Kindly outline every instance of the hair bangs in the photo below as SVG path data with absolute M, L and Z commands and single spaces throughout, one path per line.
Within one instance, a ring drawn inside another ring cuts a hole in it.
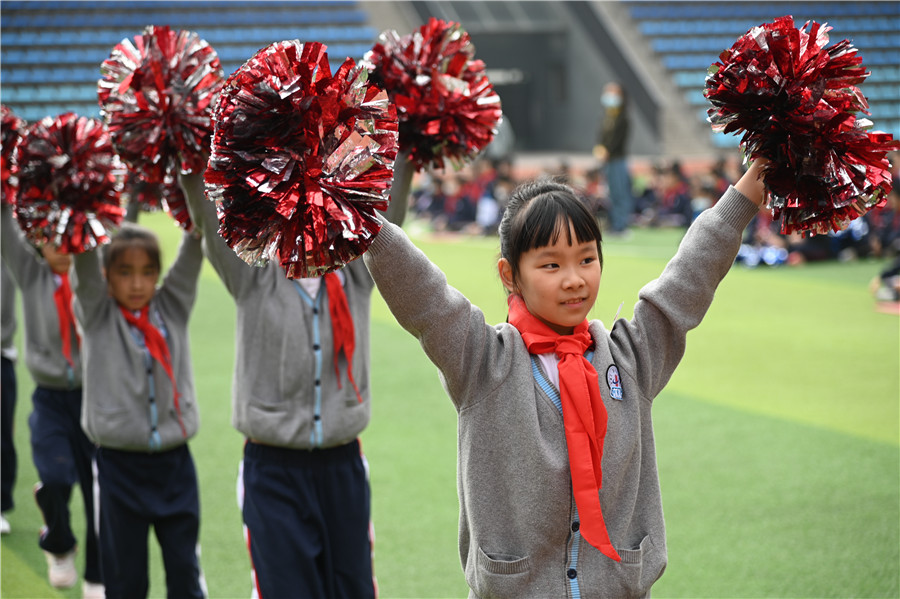
M 522 214 L 522 250 L 527 251 L 559 242 L 561 233 L 565 235 L 566 242 L 570 245 L 595 242 L 599 245 L 601 241 L 601 234 L 595 218 L 579 199 L 570 195 L 551 192 L 539 195 L 533 199 L 528 207 Z M 571 238 L 573 230 L 575 239 Z
M 146 252 L 157 271 L 161 271 L 161 252 L 157 236 L 150 229 L 134 224 L 125 222 L 109 243 L 103 247 L 102 256 L 103 267 L 108 270 L 127 249 L 136 248 Z

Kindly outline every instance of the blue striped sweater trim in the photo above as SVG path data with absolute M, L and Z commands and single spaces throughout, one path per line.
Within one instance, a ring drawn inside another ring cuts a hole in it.
M 536 355 L 531 354 L 533 376 L 538 385 L 548 396 L 562 415 L 562 409 L 561 400 L 559 391 L 544 374 L 540 368 L 540 362 Z M 574 530 L 569 559 L 569 568 L 577 571 L 577 567 L 581 538 L 580 532 Z M 581 599 L 580 589 L 577 576 L 569 579 L 570 592 L 572 599 Z M 585 358 L 589 361 L 593 358 L 593 351 L 589 351 L 585 354 Z M 578 513 L 576 506 L 573 520 L 578 521 Z
M 315 380 L 319 383 L 314 385 L 314 393 L 315 397 L 313 426 L 311 431 L 310 442 L 314 447 L 321 446 L 323 442 L 323 432 L 321 416 L 322 400 L 322 356 L 319 321 L 323 300 L 325 286 L 321 285 L 315 299 L 311 298 L 297 281 L 293 281 L 302 300 L 312 308 L 313 314 L 312 328 L 313 332 L 313 344 L 316 367 L 315 374 Z

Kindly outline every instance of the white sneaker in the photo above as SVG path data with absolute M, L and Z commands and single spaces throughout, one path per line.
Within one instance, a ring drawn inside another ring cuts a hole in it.
M 4 514 L 0 514 L 0 534 L 10 534 L 11 530 L 11 526 L 8 520 L 6 519 Z
M 64 554 L 54 554 L 50 552 L 44 551 L 48 566 L 48 578 L 51 585 L 56 588 L 69 588 L 75 585 L 78 580 L 78 576 L 75 564 L 75 558 L 76 550 L 74 549 L 69 552 Z
M 94 583 L 84 580 L 82 587 L 82 595 L 83 599 L 105 599 L 105 586 L 101 583 Z

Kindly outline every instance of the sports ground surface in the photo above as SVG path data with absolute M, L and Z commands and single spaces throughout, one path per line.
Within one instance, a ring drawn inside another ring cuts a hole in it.
M 655 424 L 670 557 L 668 569 L 653 591 L 654 597 L 758 598 L 900 597 L 900 317 L 877 312 L 867 285 L 883 263 L 860 261 L 775 269 L 735 267 L 723 283 L 705 321 L 688 338 L 687 356 L 655 405 Z M 370 464 L 375 532 L 375 570 L 382 597 L 466 597 L 467 591 L 457 553 L 456 416 L 419 344 L 397 325 L 376 293 L 373 310 L 373 419 L 361 439 Z M 205 265 L 191 326 L 193 359 L 202 420 L 200 433 L 191 444 L 201 482 L 203 564 L 211 598 L 249 598 L 250 578 L 235 495 L 235 479 L 243 439 L 230 425 L 230 387 L 233 357 L 234 306 L 209 265 Z M 3 598 L 81 597 L 79 588 L 56 592 L 46 584 L 46 565 L 36 542 L 41 520 L 30 494 L 37 477 L 31 462 L 27 422 L 32 384 L 20 359 L 16 436 L 20 468 L 11 534 L 2 537 L 0 592 Z M 600 297 L 592 316 L 610 325 L 619 306 L 628 318 L 640 287 L 657 275 L 674 252 L 682 232 L 671 230 L 639 230 L 627 241 L 607 240 Z M 505 319 L 505 302 L 494 266 L 498 247 L 494 238 L 435 238 L 413 221 L 407 228 L 419 246 L 445 270 L 451 282 L 484 309 L 491 323 Z M 173 258 L 179 232 L 165 214 L 142 215 L 142 222 L 160 232 L 166 258 Z M 165 597 L 163 573 L 155 539 L 151 538 L 151 597 Z M 81 502 L 76 491 L 71 507 L 77 536 L 82 536 Z

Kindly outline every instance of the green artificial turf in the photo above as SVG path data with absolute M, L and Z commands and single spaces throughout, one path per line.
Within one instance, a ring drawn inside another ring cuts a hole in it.
M 900 597 L 900 441 L 898 437 L 900 318 L 877 313 L 866 287 L 881 265 L 877 260 L 788 268 L 734 268 L 723 283 L 705 321 L 688 336 L 687 356 L 656 404 L 655 426 L 671 563 L 653 593 L 654 597 Z M 373 417 L 361 440 L 370 465 L 375 533 L 375 570 L 382 598 L 465 597 L 467 592 L 457 552 L 456 415 L 416 340 L 397 325 L 376 292 L 372 323 Z M 230 425 L 234 306 L 212 269 L 205 265 L 191 325 L 192 357 L 201 410 L 201 430 L 191 444 L 201 485 L 203 566 L 212 598 L 249 597 L 249 567 L 235 495 L 235 480 L 243 439 Z M 0 593 L 5 598 L 80 597 L 79 590 L 55 591 L 46 585 L 44 560 L 35 542 L 41 521 L 30 494 L 36 477 L 31 464 L 27 422 L 32 384 L 20 359 L 16 439 L 20 466 L 15 510 L 8 515 L 14 532 L 2 538 Z M 630 316 L 640 286 L 659 275 L 682 235 L 675 230 L 636 231 L 630 241 L 606 241 L 604 276 L 593 316 L 610 325 L 621 303 L 623 316 Z M 490 323 L 505 319 L 505 301 L 495 270 L 497 246 L 495 238 L 437 238 L 424 232 L 420 222 L 408 224 L 418 245 L 446 271 L 449 280 L 484 310 Z M 179 233 L 164 214 L 142 215 L 141 221 L 161 233 L 166 262 L 174 256 Z M 164 577 L 155 539 L 151 536 L 151 597 L 165 596 Z M 77 536 L 82 537 L 81 501 L 75 492 L 71 507 Z

